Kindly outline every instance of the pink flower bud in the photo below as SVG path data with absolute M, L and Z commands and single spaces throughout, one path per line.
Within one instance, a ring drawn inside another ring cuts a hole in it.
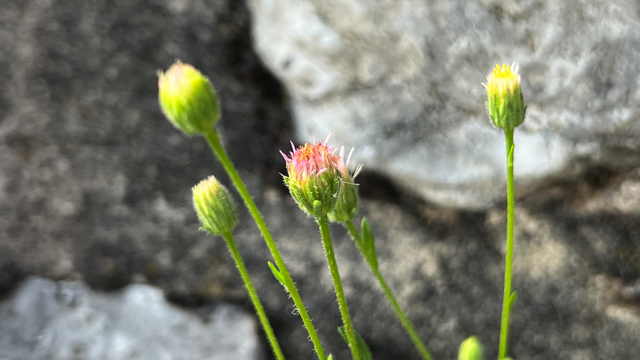
M 341 183 L 341 170 L 344 166 L 342 155 L 335 155 L 335 151 L 325 143 L 306 144 L 296 149 L 292 143 L 293 150 L 288 156 L 281 152 L 286 162 L 288 176 L 283 176 L 285 183 L 288 187 L 292 196 L 302 210 L 315 217 L 328 214 L 333 209 L 336 203 Z

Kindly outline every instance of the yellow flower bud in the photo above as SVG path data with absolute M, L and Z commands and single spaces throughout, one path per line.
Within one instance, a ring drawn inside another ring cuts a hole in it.
M 496 127 L 505 130 L 512 130 L 524 121 L 526 109 L 520 87 L 520 77 L 517 72 L 519 67 L 514 63 L 511 67 L 505 64 L 501 66 L 497 65 L 491 74 L 488 75 L 485 87 L 487 91 L 488 98 L 487 107 L 492 121 Z
M 194 206 L 198 216 L 202 224 L 202 229 L 206 230 L 215 235 L 222 235 L 227 232 L 232 230 L 236 225 L 238 220 L 238 209 L 227 190 L 214 176 L 210 177 L 202 181 L 192 189 Z
M 167 72 L 158 74 L 159 100 L 162 109 L 167 118 L 172 122 L 175 127 L 187 134 L 202 134 L 211 130 L 220 117 L 220 109 L 218 97 L 210 81 L 191 65 L 177 62 L 171 66 Z
M 483 360 L 483 348 L 480 342 L 477 337 L 473 336 L 468 338 L 462 342 L 459 349 L 458 360 Z

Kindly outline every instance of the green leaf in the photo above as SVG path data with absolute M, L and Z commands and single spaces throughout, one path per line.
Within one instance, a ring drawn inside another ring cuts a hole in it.
M 337 328 L 342 337 L 344 341 L 348 343 L 348 340 L 344 326 L 340 326 Z
M 329 358 L 328 356 L 327 360 L 333 360 L 332 354 L 329 354 Z
M 280 283 L 286 288 L 284 278 L 280 272 L 276 267 L 277 266 L 273 265 L 269 260 L 268 263 L 268 264 L 273 274 Z
M 509 310 L 511 310 L 511 309 L 515 303 L 517 299 L 517 292 L 514 291 L 510 296 L 509 298 L 508 305 Z
M 374 236 L 370 227 L 368 220 L 364 216 L 361 224 L 362 242 L 362 246 L 365 256 L 375 269 L 378 269 L 378 264 L 376 251 L 375 247 Z
M 355 335 L 358 348 L 361 356 L 363 360 L 372 360 L 372 356 L 370 351 L 366 343 L 359 333 L 354 330 Z M 346 331 L 343 326 L 338 326 L 338 330 L 345 342 L 349 343 L 347 336 Z

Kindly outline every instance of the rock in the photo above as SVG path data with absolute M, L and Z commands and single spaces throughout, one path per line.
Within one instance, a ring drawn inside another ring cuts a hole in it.
M 224 106 L 220 127 L 229 153 L 243 174 L 256 173 L 255 180 L 282 183 L 277 171 L 264 171 L 283 162 L 276 149 L 286 147 L 288 118 L 277 82 L 269 75 L 251 49 L 248 11 L 240 1 L 180 1 L 133 0 L 124 2 L 71 0 L 63 2 L 38 1 L 4 3 L 0 12 L 0 151 L 0 288 L 4 295 L 29 274 L 57 280 L 82 280 L 95 290 L 116 291 L 131 283 L 145 283 L 160 287 L 171 301 L 190 306 L 226 301 L 241 302 L 247 298 L 225 245 L 200 231 L 191 202 L 191 187 L 211 174 L 227 179 L 204 142 L 182 136 L 162 115 L 157 100 L 157 72 L 170 66 L 177 58 L 194 65 L 210 77 L 217 87 Z M 273 146 L 272 151 L 264 151 L 264 146 Z M 259 174 L 270 173 L 265 180 Z
M 512 314 L 509 352 L 515 359 L 599 358 L 635 359 L 640 348 L 636 340 L 640 333 L 640 318 L 634 292 L 640 273 L 638 234 L 640 209 L 629 210 L 630 201 L 618 201 L 638 180 L 634 171 L 624 176 L 619 174 L 596 182 L 587 177 L 558 183 L 518 201 L 516 217 L 516 244 L 513 285 L 519 296 Z M 436 359 L 454 359 L 460 342 L 476 334 L 485 346 L 485 358 L 496 358 L 500 323 L 506 220 L 505 209 L 494 208 L 487 212 L 468 212 L 437 208 L 400 193 L 389 192 L 361 202 L 361 215 L 367 216 L 373 228 L 381 271 L 419 333 Z M 326 348 L 337 358 L 349 358 L 349 352 L 335 329 L 340 321 L 329 274 L 313 221 L 296 209 L 291 200 L 270 194 L 261 206 Z M 416 359 L 420 358 L 351 240 L 339 226 L 332 226 L 338 262 L 355 327 L 369 345 L 376 359 Z M 286 324 L 290 358 L 308 358 L 312 351 L 305 332 L 297 321 Z M 282 319 L 291 319 L 292 306 L 272 295 L 265 298 L 265 305 Z M 236 233 L 243 247 L 258 248 L 263 241 L 248 228 L 239 228 Z M 384 191 L 384 185 L 365 175 L 361 185 L 364 195 Z M 269 283 L 270 275 L 255 264 L 254 278 L 258 284 Z
M 201 139 L 184 137 L 165 120 L 157 103 L 157 70 L 165 69 L 177 58 L 194 65 L 214 81 L 221 96 L 223 115 L 219 125 L 227 151 L 240 170 L 286 260 L 323 343 L 336 360 L 349 358 L 349 351 L 336 329 L 341 322 L 316 224 L 296 207 L 281 181 L 285 163 L 277 150 L 289 149 L 291 123 L 279 83 L 262 67 L 251 46 L 250 15 L 242 2 L 230 0 L 204 1 L 54 1 L 4 2 L 0 17 L 0 189 L 0 290 L 5 297 L 28 274 L 56 280 L 83 280 L 92 290 L 117 292 L 112 297 L 134 282 L 161 288 L 170 301 L 193 308 L 225 301 L 240 304 L 250 313 L 251 305 L 223 241 L 201 231 L 191 203 L 190 187 L 212 174 L 231 189 L 228 178 Z M 579 166 L 581 170 L 530 189 L 518 202 L 517 273 L 514 285 L 520 296 L 514 312 L 511 349 L 515 359 L 607 358 L 635 360 L 639 351 L 634 287 L 640 275 L 638 260 L 638 178 L 635 169 Z M 446 209 L 418 200 L 371 171 L 358 176 L 363 199 L 359 216 L 369 216 L 377 242 L 381 270 L 436 359 L 454 359 L 460 341 L 473 334 L 480 336 L 489 357 L 495 357 L 499 322 L 504 233 L 504 210 L 500 205 L 477 211 Z M 355 326 L 371 347 L 376 360 L 420 359 L 345 231 L 333 225 L 334 242 Z M 292 303 L 268 269 L 269 252 L 246 210 L 242 206 L 235 237 L 287 359 L 313 359 L 313 348 Z M 476 76 L 475 87 L 494 64 L 492 59 L 456 81 Z M 632 167 L 634 151 L 616 159 Z M 483 90 L 474 88 L 473 104 L 483 101 Z
M 198 229 L 198 221 L 193 212 L 190 188 L 202 179 L 222 171 L 203 141 L 184 137 L 162 116 L 157 99 L 157 71 L 168 68 L 177 58 L 193 64 L 213 79 L 223 100 L 223 119 L 220 125 L 229 152 L 241 171 L 260 173 L 273 162 L 284 163 L 275 148 L 284 148 L 289 139 L 273 139 L 274 130 L 286 134 L 282 129 L 287 121 L 285 108 L 277 104 L 278 89 L 250 48 L 249 17 L 246 9 L 235 2 L 133 0 L 122 3 L 75 0 L 61 4 L 51 1 L 6 4 L 0 15 L 0 88 L 0 250 L 0 289 L 16 283 L 27 273 L 55 279 L 83 279 L 92 287 L 105 290 L 119 289 L 133 281 L 149 282 L 163 288 L 172 299 L 186 299 L 196 292 L 204 297 L 214 296 L 237 300 L 239 282 L 223 242 L 213 241 Z M 278 185 L 282 182 L 276 170 L 269 175 Z M 262 151 L 263 144 L 274 146 L 273 152 Z
M 486 95 L 481 83 L 496 64 L 519 62 L 524 96 L 528 107 L 526 122 L 515 133 L 516 178 L 520 183 L 534 185 L 572 172 L 576 161 L 615 166 L 638 166 L 640 93 L 640 6 L 636 1 L 626 0 L 597 4 L 585 1 L 556 2 L 552 1 L 498 2 L 489 0 L 452 2 L 335 0 L 249 0 L 255 25 L 253 31 L 256 49 L 267 66 L 285 85 L 291 96 L 291 105 L 299 138 L 303 140 L 322 139 L 333 131 L 332 144 L 356 147 L 352 164 L 365 163 L 365 168 L 381 173 L 427 200 L 445 206 L 473 209 L 485 208 L 503 197 L 505 185 L 505 153 L 503 135 L 492 126 L 485 109 Z
M 11 297 L 0 304 L 0 357 L 14 359 L 101 359 L 138 359 L 142 360 L 175 359 L 259 360 L 263 358 L 255 319 L 236 306 L 223 304 L 206 313 L 206 317 L 202 318 L 173 306 L 165 300 L 161 290 L 147 285 L 131 285 L 116 293 L 107 294 L 93 291 L 81 282 L 56 282 L 34 277 L 27 279 Z

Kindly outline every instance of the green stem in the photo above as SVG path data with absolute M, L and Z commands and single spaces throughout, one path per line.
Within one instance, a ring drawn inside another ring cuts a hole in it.
M 228 174 L 253 217 L 265 240 L 266 244 L 270 251 L 273 257 L 277 267 L 283 278 L 285 286 L 291 297 L 308 332 L 318 357 L 321 360 L 326 360 L 326 356 L 316 331 L 308 314 L 296 287 L 292 279 L 284 261 L 273 239 L 263 218 L 227 154 L 221 145 L 218 133 L 214 128 L 210 132 L 203 134 L 206 139 Z
M 273 331 L 265 312 L 250 278 L 245 265 L 238 250 L 231 231 L 229 231 L 223 235 L 229 249 L 246 287 L 261 324 L 266 334 L 273 352 L 278 360 L 284 360 L 284 356 Z
M 330 271 L 332 277 L 341 315 L 350 349 L 354 360 L 360 360 L 360 355 L 355 333 L 353 327 L 350 316 L 340 277 L 337 263 L 332 243 L 332 240 L 329 228 L 329 222 L 326 214 L 316 218 L 321 234 L 324 248 Z
M 506 356 L 507 350 L 508 334 L 509 318 L 511 307 L 511 292 L 514 234 L 514 172 L 513 168 L 514 158 L 514 152 L 513 129 L 505 129 L 505 137 L 507 160 L 507 227 L 506 254 L 503 301 L 500 336 L 499 351 L 499 355 L 498 359 L 502 359 Z
M 424 360 L 433 360 L 433 358 L 422 341 L 420 339 L 416 331 L 406 315 L 400 307 L 396 299 L 391 290 L 382 276 L 378 268 L 364 255 L 365 253 L 362 247 L 362 241 L 359 233 L 352 221 L 348 221 L 343 224 L 349 232 L 372 272 L 390 303 L 397 316 L 417 349 Z

